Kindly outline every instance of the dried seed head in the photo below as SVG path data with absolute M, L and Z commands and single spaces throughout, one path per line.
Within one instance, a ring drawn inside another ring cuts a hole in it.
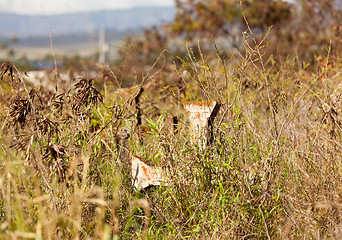
M 76 93 L 73 97 L 72 109 L 77 112 L 81 112 L 80 111 L 83 107 L 87 108 L 89 106 L 94 106 L 99 104 L 103 102 L 103 97 L 99 91 L 95 88 L 93 79 L 81 79 L 75 86 Z
M 9 114 L 12 119 L 11 124 L 15 125 L 20 124 L 22 128 L 25 124 L 27 119 L 27 117 L 31 111 L 31 103 L 25 98 L 23 98 L 19 95 L 18 95 L 12 100 L 11 100 L 9 105 L 10 109 L 10 110 Z
M 38 121 L 38 126 L 41 131 L 45 136 L 47 133 L 50 138 L 53 134 L 57 134 L 61 131 L 60 130 L 58 123 L 54 122 L 49 119 L 45 117 Z
M 12 81 L 16 81 L 14 80 L 21 82 L 21 79 L 17 76 L 19 76 L 18 71 L 14 65 L 15 64 L 13 64 L 9 62 L 4 62 L 1 66 L 1 72 L 0 77 L 1 75 L 1 80 L 3 80 L 3 77 L 7 72 L 9 77 L 10 76 Z
M 67 155 L 68 155 L 65 147 L 61 145 L 55 144 L 49 144 L 46 149 L 46 151 L 44 155 L 43 156 L 43 160 L 45 160 L 47 165 L 50 167 L 51 174 L 56 175 L 60 181 L 63 180 L 63 182 L 66 178 L 66 176 L 67 166 L 65 160 Z

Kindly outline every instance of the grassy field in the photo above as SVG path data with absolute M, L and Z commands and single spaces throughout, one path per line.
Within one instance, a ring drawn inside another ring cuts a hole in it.
M 342 238 L 341 213 L 342 202 L 341 113 L 341 63 L 332 55 L 329 45 L 315 68 L 298 61 L 298 57 L 280 58 L 267 52 L 266 41 L 244 38 L 245 51 L 234 55 L 225 54 L 218 49 L 204 54 L 199 46 L 187 49 L 187 53 L 174 64 L 163 60 L 165 52 L 140 76 L 133 72 L 123 78 L 118 77 L 118 73 L 107 69 L 108 82 L 100 70 L 97 79 L 81 78 L 69 83 L 59 81 L 57 74 L 50 82 L 56 86 L 57 92 L 35 89 L 21 79 L 24 74 L 9 63 L 2 64 L 1 96 L 0 183 L 0 239 L 258 239 L 338 239 Z M 189 121 L 181 100 L 218 101 L 222 105 L 213 125 L 213 142 L 204 148 L 190 142 Z M 135 192 L 132 187 L 131 155 L 138 155 L 150 164 L 162 168 L 168 181 L 168 186 L 153 187 L 143 192 Z M 143 126 L 137 126 L 137 113 L 131 103 L 133 98 L 121 99 L 117 92 L 127 79 L 132 79 L 144 89 L 140 102 Z M 171 131 L 173 116 L 178 118 L 178 132 Z

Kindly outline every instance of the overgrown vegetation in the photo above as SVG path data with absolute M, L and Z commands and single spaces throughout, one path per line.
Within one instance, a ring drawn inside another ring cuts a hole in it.
M 183 46 L 185 51 L 179 54 L 154 48 L 144 52 L 132 42 L 122 62 L 112 68 L 101 65 L 94 78 L 80 77 L 70 83 L 60 80 L 57 73 L 51 80 L 54 91 L 33 87 L 24 77 L 25 73 L 17 70 L 16 65 L 6 62 L 1 65 L 0 102 L 1 106 L 0 173 L 0 238 L 5 239 L 182 239 L 301 239 L 342 238 L 342 195 L 341 96 L 342 92 L 341 77 L 342 70 L 340 54 L 341 42 L 336 38 L 327 43 L 323 51 L 307 53 L 317 57 L 311 62 L 304 59 L 302 55 L 279 52 L 269 39 L 273 37 L 272 29 L 262 35 L 254 34 L 255 26 L 248 24 L 248 15 L 242 14 L 247 32 L 241 33 L 242 50 L 230 51 L 223 49 L 212 39 L 211 48 L 202 48 L 201 41 Z M 222 105 L 213 125 L 213 143 L 203 148 L 190 142 L 189 121 L 181 103 L 182 100 L 217 101 Z M 153 187 L 141 193 L 132 190 L 130 155 L 138 155 L 152 165 L 160 166 L 168 177 L 168 186 Z M 156 28 L 145 35 L 158 35 Z M 139 103 L 134 101 L 136 94 L 141 94 Z M 160 39 L 160 43 L 165 47 L 166 41 Z M 134 86 L 128 90 L 121 90 L 127 86 Z M 173 126 L 177 118 L 177 130 Z

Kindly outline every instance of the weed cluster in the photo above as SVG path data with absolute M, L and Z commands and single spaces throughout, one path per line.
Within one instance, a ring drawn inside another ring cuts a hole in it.
M 82 78 L 72 87 L 61 93 L 35 89 L 22 80 L 21 74 L 11 63 L 2 64 L 1 104 L 6 110 L 1 113 L 0 219 L 0 238 L 70 239 L 105 238 L 197 239 L 288 238 L 338 238 L 342 237 L 341 120 L 341 65 L 337 62 L 331 67 L 328 60 L 318 72 L 308 72 L 297 65 L 297 58 L 281 60 L 272 55 L 265 57 L 266 37 L 257 43 L 251 34 L 244 38 L 245 51 L 234 55 L 223 54 L 216 46 L 212 55 L 203 55 L 199 44 L 197 49 L 188 48 L 186 56 L 176 65 L 179 81 L 161 79 L 165 65 L 153 73 L 148 71 L 137 88 L 116 91 L 116 81 L 104 83 L 103 91 L 96 87 L 96 80 Z M 204 147 L 192 142 L 189 135 L 189 121 L 180 100 L 216 101 L 222 104 L 212 126 L 212 143 Z M 163 169 L 169 185 L 146 189 L 143 193 L 133 191 L 131 176 L 131 155 L 136 155 Z M 120 92 L 130 93 L 126 99 L 117 101 Z M 326 58 L 330 59 L 329 47 Z

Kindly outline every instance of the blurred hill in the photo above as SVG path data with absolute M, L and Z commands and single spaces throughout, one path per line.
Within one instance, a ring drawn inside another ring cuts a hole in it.
M 81 33 L 95 31 L 102 27 L 109 30 L 120 31 L 125 31 L 128 29 L 136 29 L 150 27 L 153 25 L 162 23 L 164 21 L 172 21 L 175 15 L 176 9 L 172 7 L 151 7 L 147 8 L 137 8 L 118 10 L 111 10 L 91 12 L 78 13 L 46 16 L 42 15 L 22 15 L 0 12 L 0 36 L 5 37 L 10 37 L 15 36 L 19 38 L 37 36 L 45 36 L 49 35 L 49 31 L 47 21 L 48 20 L 51 31 L 55 35 L 64 35 Z
M 172 22 L 176 13 L 176 9 L 172 7 L 145 7 L 136 8 L 120 10 L 110 10 L 46 16 L 42 15 L 23 15 L 0 12 L 0 58 L 11 59 L 23 58 L 34 59 L 41 59 L 46 56 L 51 54 L 50 36 L 49 27 L 52 33 L 53 43 L 56 54 L 71 56 L 76 54 L 85 57 L 92 56 L 98 51 L 99 29 L 105 29 L 105 41 L 110 44 L 112 58 L 116 58 L 116 50 L 122 43 L 126 35 L 134 35 L 138 33 L 142 33 L 144 28 L 149 28 L 156 25 L 161 25 L 166 22 Z

